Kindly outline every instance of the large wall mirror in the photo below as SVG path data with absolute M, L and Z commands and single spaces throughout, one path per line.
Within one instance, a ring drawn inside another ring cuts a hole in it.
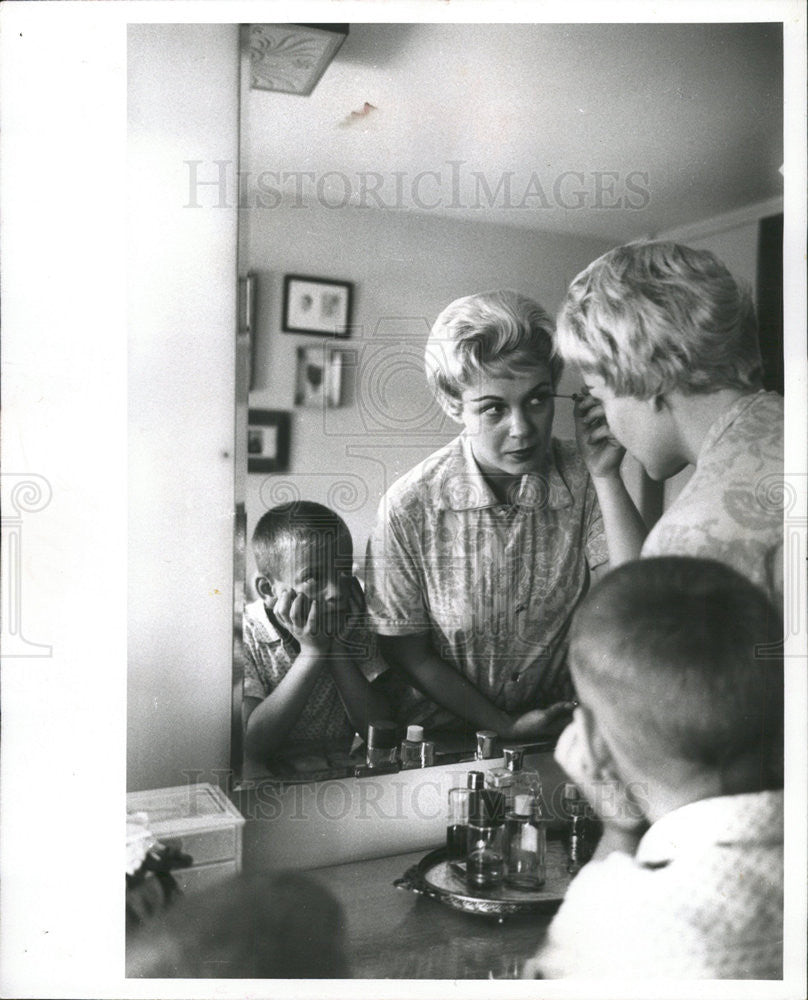
M 304 498 L 327 505 L 341 514 L 354 540 L 354 571 L 361 580 L 365 546 L 380 499 L 393 481 L 458 433 L 430 395 L 423 372 L 423 352 L 429 328 L 442 308 L 462 294 L 513 287 L 556 311 L 569 281 L 595 257 L 621 243 L 722 217 L 744 224 L 746 207 L 776 202 L 782 193 L 782 31 L 777 24 L 684 25 L 354 24 L 309 96 L 288 93 L 282 68 L 254 75 L 254 61 L 306 43 L 304 37 L 242 31 L 240 271 L 244 295 L 239 342 L 238 456 L 239 532 L 236 549 L 235 635 L 240 637 L 243 606 L 257 598 L 249 538 L 260 515 L 275 504 Z M 278 753 L 272 760 L 245 761 L 241 727 L 243 666 L 237 639 L 233 683 L 233 770 L 245 780 L 266 776 L 298 781 L 353 773 L 353 759 L 324 747 Z M 560 398 L 555 413 L 555 436 L 573 437 L 570 403 Z M 723 252 L 729 258 L 756 254 L 756 243 L 745 240 Z M 566 371 L 560 393 L 577 389 L 575 373 Z

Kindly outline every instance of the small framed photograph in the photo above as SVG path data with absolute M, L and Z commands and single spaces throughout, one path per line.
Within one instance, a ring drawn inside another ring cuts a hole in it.
M 311 334 L 348 338 L 349 329 L 353 283 L 295 275 L 285 275 L 284 282 L 282 328 L 284 332 Z
M 298 347 L 297 351 L 295 405 L 319 408 L 333 408 L 342 405 L 343 352 L 336 348 L 322 345 L 311 348 Z
M 288 470 L 290 443 L 290 412 L 282 411 L 250 409 L 248 413 L 247 445 L 248 473 L 283 472 Z

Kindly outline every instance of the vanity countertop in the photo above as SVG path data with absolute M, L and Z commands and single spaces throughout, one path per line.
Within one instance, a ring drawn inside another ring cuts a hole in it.
M 534 953 L 551 919 L 551 914 L 535 913 L 507 917 L 501 924 L 492 918 L 458 912 L 436 901 L 394 887 L 393 883 L 424 856 L 423 851 L 311 870 L 310 875 L 332 893 L 342 907 L 345 948 L 352 977 L 364 979 L 496 979 L 517 978 L 525 960 Z

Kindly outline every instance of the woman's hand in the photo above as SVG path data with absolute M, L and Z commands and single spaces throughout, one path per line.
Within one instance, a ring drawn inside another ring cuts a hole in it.
M 499 732 L 500 737 L 508 739 L 528 739 L 544 737 L 554 735 L 563 729 L 575 707 L 575 702 L 559 702 L 545 709 L 535 709 L 526 712 L 512 720 L 511 725 L 507 732 Z
M 304 594 L 289 590 L 283 590 L 274 605 L 273 612 L 278 622 L 292 634 L 299 643 L 302 651 L 319 655 L 323 655 L 329 652 L 334 634 L 334 616 L 317 600 L 312 601 Z
M 584 389 L 576 399 L 574 406 L 575 429 L 578 448 L 592 477 L 596 478 L 607 477 L 618 473 L 626 449 L 611 435 L 602 403 L 593 397 Z

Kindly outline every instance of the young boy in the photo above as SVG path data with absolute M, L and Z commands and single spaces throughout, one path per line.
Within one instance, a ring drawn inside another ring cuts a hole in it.
M 699 555 L 724 561 L 763 587 L 773 600 L 782 603 L 782 564 L 783 400 L 778 394 L 762 391 L 757 327 L 751 299 L 712 253 L 667 242 L 633 243 L 608 252 L 573 280 L 560 312 L 556 345 L 566 361 L 579 364 L 589 391 L 576 406 L 579 445 L 595 483 L 607 533 L 612 566 L 624 561 L 625 491 L 620 491 L 619 465 L 626 448 L 641 462 L 651 479 L 666 480 L 689 464 L 696 467 L 688 483 L 642 544 L 641 556 L 673 554 Z
M 757 587 L 725 565 L 711 560 L 666 557 L 637 561 L 617 568 L 592 590 L 576 613 L 571 634 L 571 670 L 582 703 L 557 744 L 556 760 L 584 792 L 605 826 L 594 859 L 577 874 L 537 956 L 526 965 L 525 976 L 599 978 L 780 978 L 782 974 L 783 888 L 783 663 L 768 652 L 782 631 L 778 614 Z
M 259 519 L 252 540 L 258 572 L 255 585 L 260 598 L 245 608 L 244 625 L 245 671 L 243 701 L 246 752 L 250 758 L 261 761 L 288 741 L 350 740 L 354 731 L 366 738 L 368 722 L 389 717 L 387 701 L 370 683 L 386 669 L 376 655 L 367 629 L 357 627 L 357 616 L 364 616 L 365 608 L 361 587 L 352 573 L 352 541 L 346 525 L 338 515 L 322 505 L 304 500 L 273 507 Z

